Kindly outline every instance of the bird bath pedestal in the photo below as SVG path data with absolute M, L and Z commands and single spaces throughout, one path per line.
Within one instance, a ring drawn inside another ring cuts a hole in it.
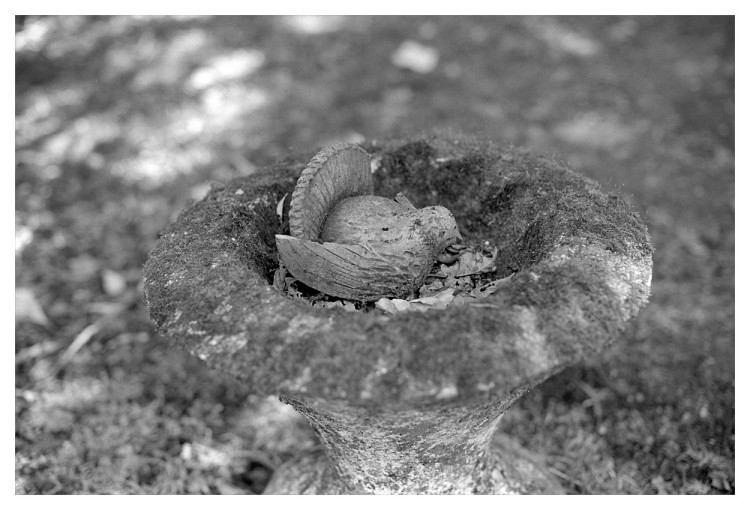
M 202 200 L 185 211 L 163 233 L 145 268 L 145 288 L 149 314 L 163 335 L 215 369 L 230 373 L 259 394 L 278 395 L 307 419 L 325 447 L 319 453 L 303 455 L 279 467 L 265 492 L 272 494 L 334 494 L 357 493 L 423 494 L 477 493 L 482 494 L 562 492 L 552 477 L 511 442 L 494 434 L 502 415 L 519 397 L 556 372 L 605 348 L 648 300 L 653 253 L 644 224 L 621 198 L 603 193 L 596 184 L 557 163 L 516 151 L 499 150 L 487 144 L 430 139 L 402 144 L 364 146 L 373 157 L 375 195 L 394 197 L 400 191 L 419 207 L 441 204 L 453 212 L 466 244 L 498 246 L 497 278 L 512 276 L 507 283 L 481 302 L 438 310 L 387 315 L 379 310 L 364 312 L 317 308 L 290 298 L 271 286 L 278 263 L 274 235 L 288 233 L 288 211 L 279 219 L 276 209 L 280 199 L 291 192 L 308 159 L 293 160 L 215 188 Z

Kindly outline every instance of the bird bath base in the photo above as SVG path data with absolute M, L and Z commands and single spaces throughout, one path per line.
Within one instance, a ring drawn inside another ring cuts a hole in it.
M 559 494 L 565 491 L 547 471 L 508 436 L 494 434 L 503 411 L 516 399 L 515 395 L 502 402 L 486 402 L 468 406 L 455 401 L 402 412 L 377 411 L 303 401 L 283 396 L 280 400 L 291 405 L 309 421 L 324 444 L 324 448 L 287 462 L 278 469 L 265 490 L 266 494 Z
M 215 188 L 165 230 L 144 267 L 146 300 L 150 316 L 164 336 L 213 368 L 231 374 L 258 394 L 277 395 L 306 417 L 320 439 L 324 449 L 284 464 L 275 473 L 265 493 L 367 493 L 438 494 L 561 493 L 561 487 L 523 449 L 495 434 L 501 415 L 522 395 L 553 374 L 606 348 L 647 302 L 651 282 L 652 250 L 644 224 L 621 198 L 603 193 L 597 184 L 559 164 L 525 153 L 498 149 L 487 143 L 432 138 L 404 144 L 366 145 L 372 160 L 375 195 L 392 197 L 401 191 L 418 207 L 441 204 L 453 212 L 467 246 L 487 242 L 499 248 L 496 278 L 508 278 L 508 283 L 475 305 L 449 306 L 446 310 L 385 315 L 377 309 L 368 313 L 311 307 L 308 302 L 292 299 L 271 286 L 278 262 L 274 235 L 289 233 L 288 206 L 279 219 L 276 205 L 291 192 L 309 157 L 295 159 Z

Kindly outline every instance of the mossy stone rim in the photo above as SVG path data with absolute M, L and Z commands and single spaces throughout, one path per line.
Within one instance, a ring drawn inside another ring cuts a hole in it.
M 289 159 L 258 173 L 214 188 L 204 199 L 187 209 L 163 232 L 144 269 L 146 298 L 149 314 L 162 334 L 214 368 L 232 374 L 259 394 L 286 394 L 366 405 L 403 405 L 499 395 L 541 379 L 604 348 L 647 301 L 651 282 L 652 251 L 645 225 L 623 199 L 603 193 L 598 185 L 561 164 L 515 150 L 497 148 L 487 142 L 430 138 L 405 143 L 365 144 L 376 163 L 375 194 L 389 197 L 402 190 L 418 207 L 440 204 L 453 212 L 467 244 L 489 241 L 500 248 L 499 277 L 514 274 L 509 284 L 476 307 L 450 307 L 446 310 L 386 316 L 379 311 L 364 313 L 315 308 L 282 295 L 269 284 L 277 262 L 273 235 L 288 232 L 287 210 L 281 223 L 275 212 L 278 202 L 291 192 L 310 155 Z

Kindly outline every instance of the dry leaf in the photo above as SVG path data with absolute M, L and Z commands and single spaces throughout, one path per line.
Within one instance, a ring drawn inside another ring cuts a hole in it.
M 467 293 L 461 294 L 454 299 L 452 304 L 457 305 L 463 305 L 477 302 L 477 301 L 487 297 L 495 292 L 510 280 L 511 276 L 493 281 L 478 287 Z
M 394 314 L 400 311 L 395 302 L 398 301 L 402 303 L 409 303 L 403 300 L 395 300 L 386 298 L 382 298 L 375 303 L 375 307 L 380 309 L 390 314 Z M 404 305 L 401 305 L 402 310 Z
M 408 301 L 401 299 L 396 299 L 380 298 L 382 299 L 375 303 L 376 308 L 380 308 L 389 313 L 394 314 L 399 312 L 410 311 L 410 305 Z
M 409 301 L 398 299 L 392 299 L 382 298 L 375 303 L 376 307 L 388 313 L 394 314 L 400 312 L 411 311 L 444 310 L 453 299 L 453 290 L 447 289 L 433 296 L 420 298 Z
M 296 299 L 305 299 L 301 291 L 295 287 L 298 280 L 292 277 L 286 277 L 284 278 L 286 285 L 287 293 L 292 297 Z
M 311 306 L 330 309 L 335 308 L 341 308 L 347 311 L 357 311 L 354 303 L 348 300 L 340 299 L 342 300 L 330 301 L 320 301 L 316 302 Z
M 278 203 L 276 209 L 276 213 L 279 218 L 279 221 L 282 222 L 283 220 L 282 215 L 283 217 L 283 210 L 286 197 L 287 198 L 288 194 L 287 192 L 281 199 Z
M 444 310 L 453 299 L 454 295 L 452 289 L 447 289 L 433 296 L 420 298 L 409 301 L 413 310 L 430 309 Z
M 432 281 L 423 285 L 418 291 L 419 297 L 426 297 L 435 295 L 446 287 L 445 282 L 441 279 L 433 279 Z
M 313 307 L 326 308 L 326 309 L 339 308 L 344 308 L 343 302 L 339 300 L 340 301 L 318 301 L 312 304 Z
M 490 255 L 486 255 L 479 251 L 474 251 L 468 250 L 462 253 L 456 263 L 449 265 L 441 264 L 438 272 L 432 274 L 432 276 L 441 277 L 447 277 L 449 276 L 460 277 L 489 272 L 495 270 L 495 261 L 498 251 L 496 247 Z
M 453 276 L 448 276 L 450 277 L 445 278 L 444 283 L 445 287 L 448 288 L 456 289 L 462 292 L 471 292 L 474 288 L 474 284 L 472 280 L 471 276 L 465 276 L 457 278 Z
M 482 286 L 476 288 L 471 294 L 476 297 L 480 298 L 488 296 L 493 293 L 499 288 L 503 285 L 509 282 L 511 276 L 509 276 L 504 278 L 492 281 Z

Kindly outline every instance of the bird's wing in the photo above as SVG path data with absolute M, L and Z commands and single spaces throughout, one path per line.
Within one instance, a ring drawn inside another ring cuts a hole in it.
M 289 272 L 306 285 L 330 295 L 356 300 L 367 301 L 376 300 L 382 297 L 403 297 L 411 292 L 428 271 L 431 265 L 424 267 L 425 255 L 411 251 L 399 251 L 391 245 L 374 245 L 369 244 L 349 245 L 334 243 L 318 243 L 296 238 L 291 236 L 276 235 L 277 248 Z

